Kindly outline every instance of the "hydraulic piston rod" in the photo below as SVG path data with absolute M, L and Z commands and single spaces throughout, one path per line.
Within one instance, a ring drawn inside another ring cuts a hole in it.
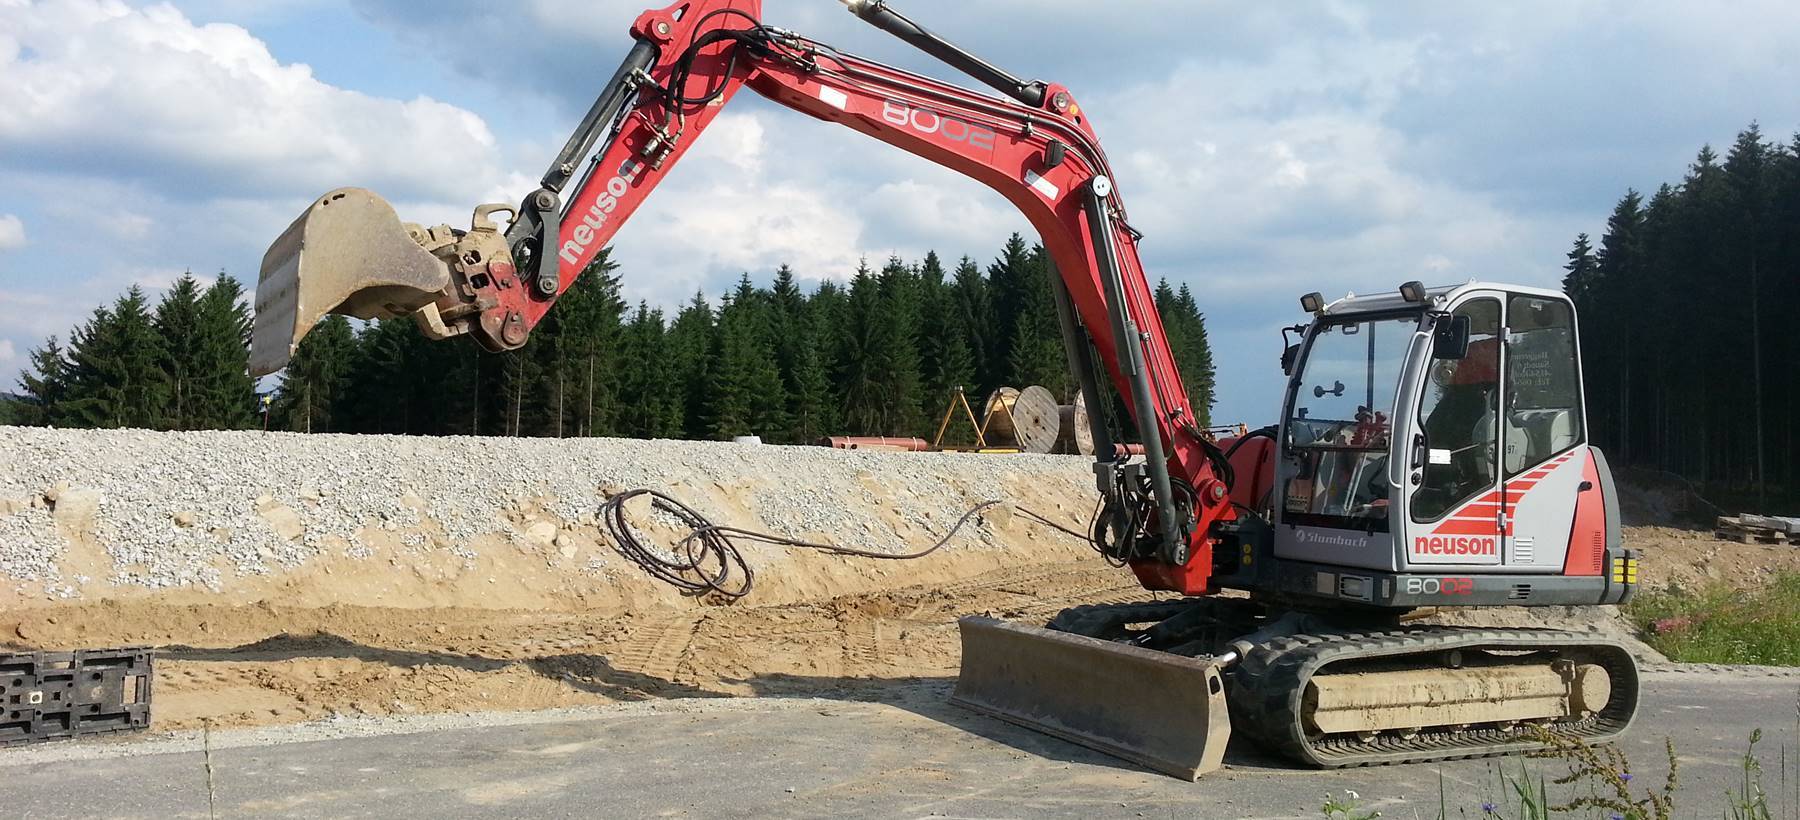
M 1111 212 L 1107 199 L 1112 192 L 1111 179 L 1100 175 L 1089 181 L 1086 193 L 1091 232 L 1111 319 L 1116 362 L 1131 387 L 1136 421 L 1145 450 L 1146 464 L 1162 526 L 1160 534 L 1165 561 L 1178 565 L 1187 563 L 1187 522 L 1178 517 L 1155 403 L 1143 354 L 1139 328 L 1127 307 L 1125 287 L 1119 269 Z
M 968 52 L 926 29 L 893 9 L 883 0 L 839 0 L 855 15 L 1008 96 L 1032 107 L 1042 107 L 1047 85 L 1040 81 L 1026 81 Z

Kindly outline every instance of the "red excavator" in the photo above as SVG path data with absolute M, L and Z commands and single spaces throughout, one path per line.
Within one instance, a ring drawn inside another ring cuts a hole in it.
M 1088 114 L 1064 85 L 1021 79 L 935 35 L 881 0 L 842 0 L 852 13 L 1000 92 L 988 95 L 882 64 L 763 22 L 759 0 L 689 0 L 641 14 L 629 29 L 635 44 L 534 191 L 519 205 L 480 205 L 469 230 L 402 224 L 386 201 L 365 189 L 341 188 L 317 200 L 267 252 L 258 286 L 251 369 L 259 375 L 279 370 L 314 323 L 329 312 L 367 319 L 411 315 L 433 339 L 467 334 L 489 351 L 514 350 L 741 89 L 949 167 L 994 189 L 1028 216 L 1054 263 L 1053 291 L 1070 367 L 1091 401 L 1109 387 L 1122 398 L 1144 455 L 1120 458 L 1103 413 L 1092 416 L 1100 507 L 1089 534 L 1097 549 L 1151 589 L 1180 595 L 1151 603 L 1074 607 L 1042 627 L 975 618 L 962 620 L 963 659 L 954 702 L 1186 778 L 1218 767 L 1232 728 L 1297 761 L 1324 767 L 1468 757 L 1537 748 L 1553 735 L 1599 742 L 1624 732 L 1638 708 L 1638 668 L 1621 644 L 1568 631 L 1421 626 L 1406 616 L 1419 608 L 1619 605 L 1634 592 L 1637 559 L 1621 543 L 1617 494 L 1604 455 L 1588 444 L 1574 308 L 1558 291 L 1477 282 L 1432 288 L 1410 281 L 1389 292 L 1327 301 L 1315 292 L 1300 298 L 1308 319 L 1283 330 L 1287 389 L 1279 423 L 1234 439 L 1215 440 L 1197 425 L 1138 258 L 1139 239 Z

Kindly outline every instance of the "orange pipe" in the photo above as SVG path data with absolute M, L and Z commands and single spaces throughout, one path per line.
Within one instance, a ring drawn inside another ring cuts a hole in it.
M 872 449 L 923 452 L 931 449 L 929 442 L 919 438 L 887 437 L 881 436 L 837 436 L 822 438 L 819 444 L 837 449 Z

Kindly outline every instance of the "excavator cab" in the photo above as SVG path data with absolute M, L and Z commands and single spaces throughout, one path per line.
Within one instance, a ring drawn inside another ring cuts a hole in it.
M 1411 283 L 1395 295 L 1349 297 L 1318 308 L 1289 381 L 1272 484 L 1273 557 L 1280 567 L 1279 585 L 1313 596 L 1391 609 L 1454 605 L 1589 605 L 1621 602 L 1631 590 L 1602 571 L 1623 558 L 1614 490 L 1602 453 L 1588 445 L 1574 309 L 1561 292 L 1474 282 L 1431 290 Z

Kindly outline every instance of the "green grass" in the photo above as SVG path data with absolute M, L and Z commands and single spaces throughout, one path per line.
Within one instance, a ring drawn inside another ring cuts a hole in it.
M 1542 732 L 1538 736 L 1549 748 L 1529 755 L 1537 761 L 1565 765 L 1568 773 L 1550 780 L 1532 760 L 1500 760 L 1498 769 L 1489 768 L 1498 778 L 1488 798 L 1478 807 L 1456 807 L 1454 817 L 1487 820 L 1549 820 L 1560 817 L 1600 820 L 1672 820 L 1677 817 L 1709 817 L 1714 810 L 1725 820 L 1774 820 L 1780 807 L 1779 817 L 1800 816 L 1800 785 L 1796 785 L 1795 802 L 1790 806 L 1773 806 L 1763 784 L 1763 764 L 1756 751 L 1763 731 L 1754 730 L 1739 761 L 1741 780 L 1719 798 L 1689 795 L 1705 805 L 1704 812 L 1690 807 L 1678 814 L 1676 806 L 1679 761 L 1672 741 L 1665 739 L 1667 774 L 1658 782 L 1646 783 L 1633 777 L 1632 764 L 1621 750 L 1611 745 L 1594 746 Z M 1363 807 L 1358 792 L 1346 789 L 1342 796 L 1327 794 L 1320 813 L 1329 820 L 1377 820 L 1383 813 Z M 1440 769 L 1437 820 L 1451 820 Z M 1787 750 L 1781 751 L 1782 783 L 1787 783 Z M 1427 818 L 1422 806 L 1411 806 L 1414 818 Z
M 1735 590 L 1721 583 L 1696 590 L 1673 590 L 1642 593 L 1625 610 L 1648 644 L 1676 662 L 1800 666 L 1800 573 L 1787 573 L 1779 576 L 1759 590 Z

